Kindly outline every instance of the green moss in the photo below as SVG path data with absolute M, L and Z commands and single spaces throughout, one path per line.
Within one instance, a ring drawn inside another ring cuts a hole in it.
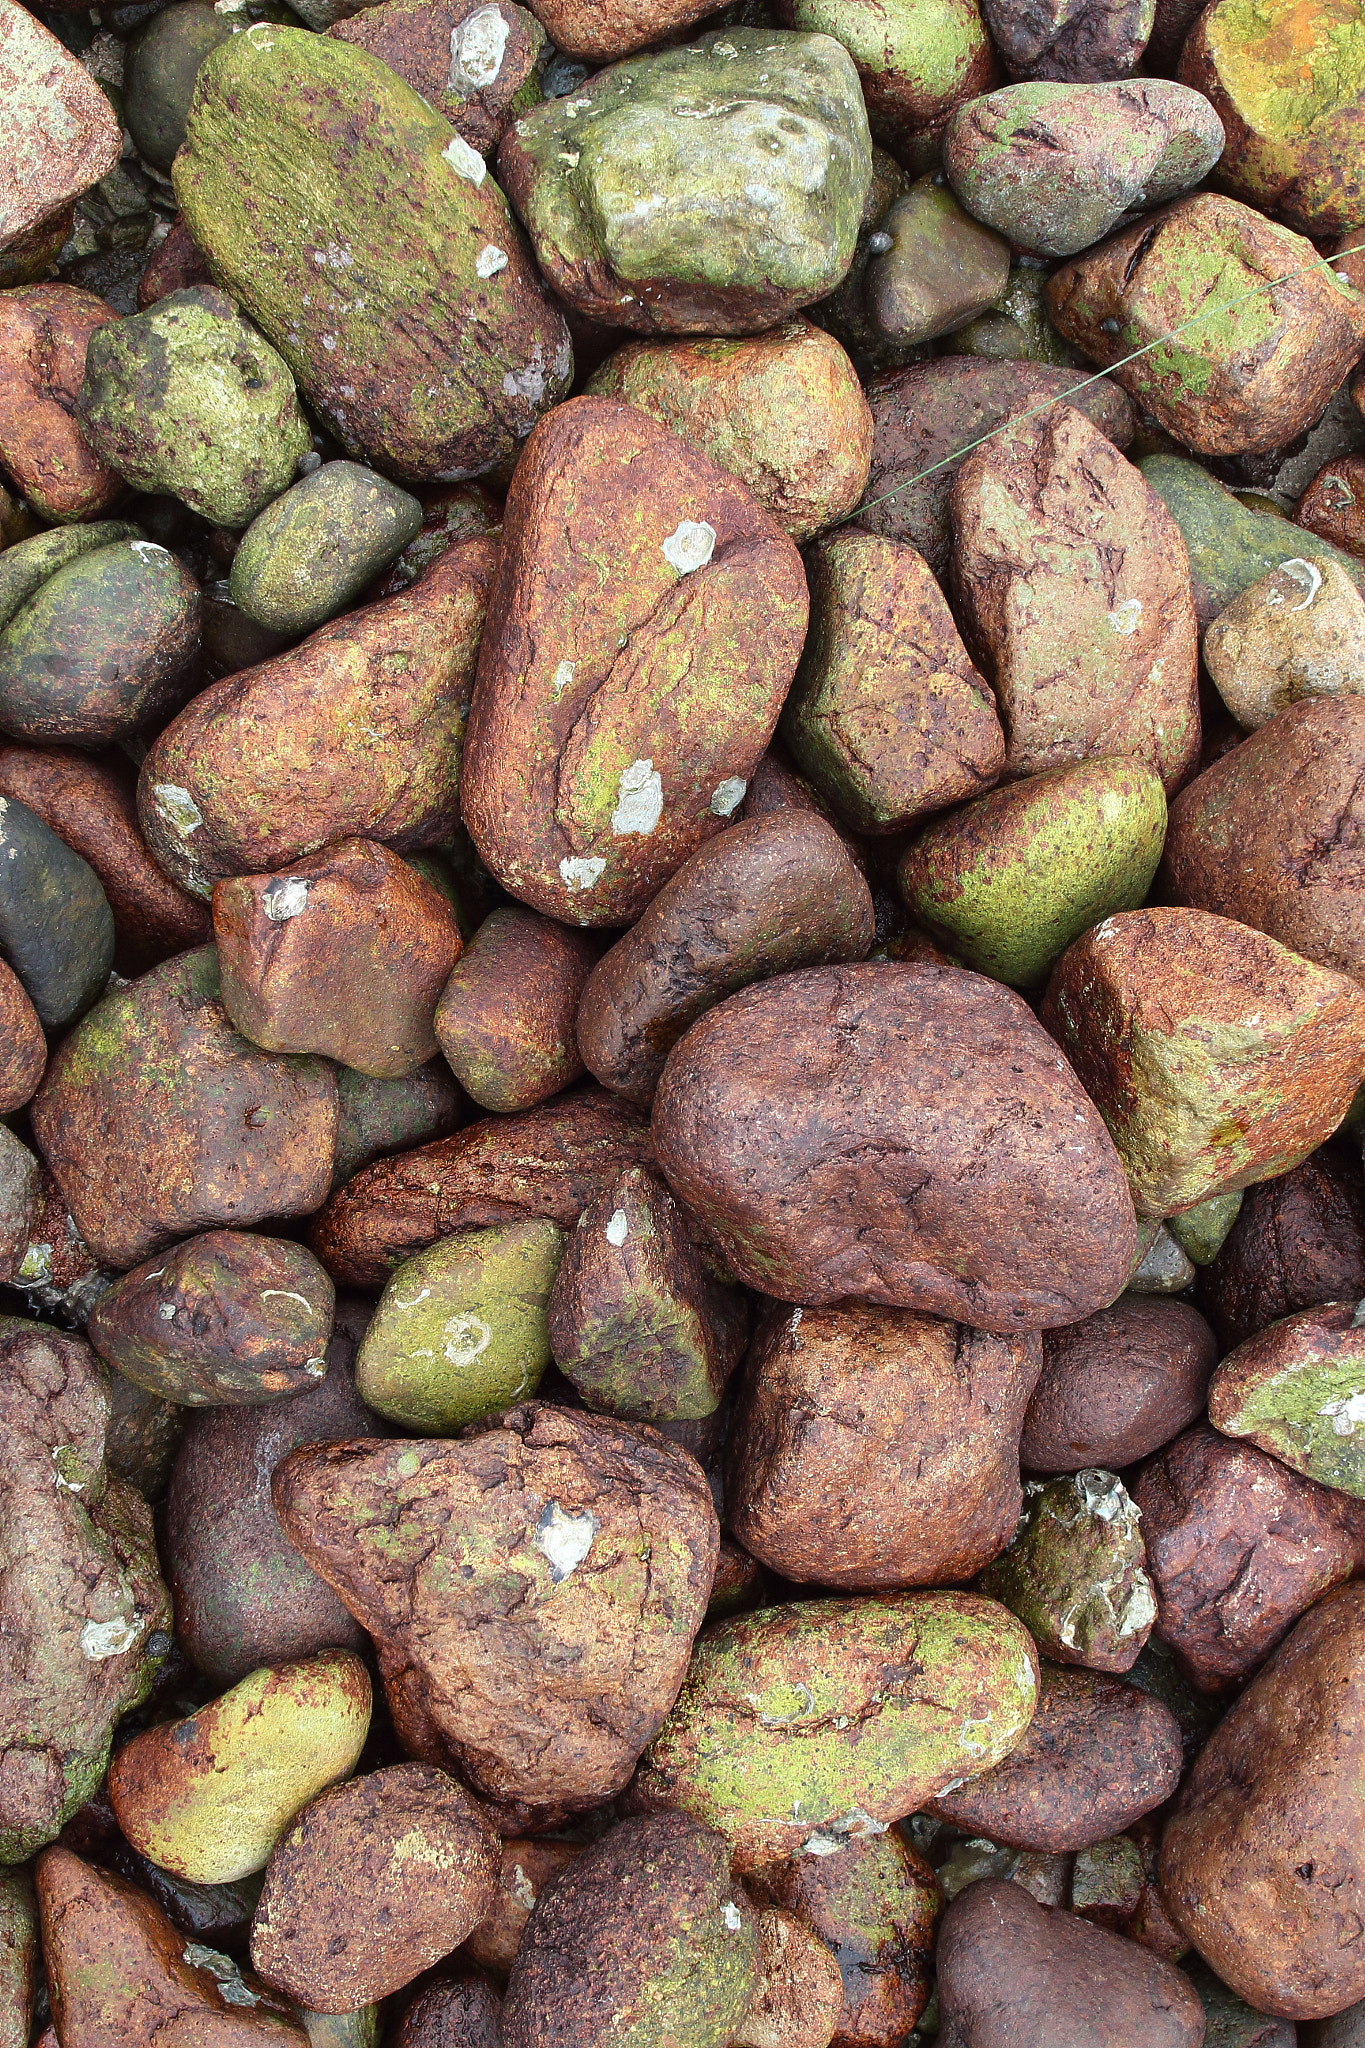
M 982 1574 L 980 1584 L 1025 1623 L 1041 1651 L 1062 1661 L 1109 1671 L 1123 1671 L 1135 1660 L 1156 1616 L 1156 1604 L 1139 1529 L 1139 1512 L 1117 1476 L 1094 1468 L 1026 1487 L 1024 1513 L 1010 1546 Z
M 1197 612 L 1201 625 L 1207 624 L 1247 587 L 1294 557 L 1325 558 L 1338 563 L 1365 594 L 1365 563 L 1274 514 L 1246 506 L 1195 460 L 1160 454 L 1145 459 L 1137 466 L 1178 524 L 1188 549 Z
M 1243 1191 L 1239 1189 L 1212 1196 L 1195 1206 L 1167 1219 L 1167 1226 L 1179 1245 L 1196 1265 L 1203 1266 L 1212 1262 L 1235 1222 L 1242 1206 Z
M 1261 142 L 1285 144 L 1291 152 L 1326 117 L 1342 109 L 1357 110 L 1365 93 L 1365 19 L 1356 8 L 1322 0 L 1219 0 L 1208 21 L 1206 35 L 1222 88 L 1239 116 Z
M 1216 1425 L 1227 1435 L 1249 1438 L 1293 1469 L 1323 1485 L 1365 1499 L 1365 1347 L 1348 1344 L 1333 1353 L 1314 1343 L 1305 1347 L 1303 1354 L 1258 1377 L 1233 1407 L 1220 1407 Z

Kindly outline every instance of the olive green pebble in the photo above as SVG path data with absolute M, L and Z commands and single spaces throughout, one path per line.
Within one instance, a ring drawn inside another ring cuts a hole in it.
M 0 552 L 0 629 L 5 628 L 19 609 L 58 571 L 81 556 L 123 540 L 138 540 L 144 537 L 137 526 L 121 521 L 104 521 L 91 524 L 59 527 L 18 542 Z
M 1167 1227 L 1179 1246 L 1196 1266 L 1207 1266 L 1215 1258 L 1236 1220 L 1242 1205 L 1244 1191 L 1237 1189 L 1212 1196 L 1190 1209 L 1168 1219 Z
M 1108 758 L 1064 766 L 990 792 L 933 821 L 906 849 L 896 873 L 901 894 L 911 913 L 969 967 L 1017 987 L 1038 987 L 1072 940 L 1111 913 L 1137 908 L 1144 901 L 1161 857 L 1168 811 L 1160 777 L 1133 758 Z
M 461 1232 L 434 1245 L 399 1267 L 388 1283 L 357 1356 L 356 1381 L 361 1398 L 379 1414 L 415 1430 L 445 1435 L 534 1393 L 551 1358 L 546 1311 L 565 1242 L 564 1230 L 544 1219 L 528 1219 Z
M 1310 534 L 1276 511 L 1247 505 L 1194 460 L 1160 453 L 1143 459 L 1136 465 L 1177 523 L 1188 551 L 1196 611 L 1201 627 L 1210 624 L 1244 589 L 1292 559 L 1324 559 L 1336 562 L 1365 593 L 1365 562 Z
M 141 158 L 163 172 L 168 172 L 184 136 L 184 126 L 199 67 L 212 50 L 249 22 L 244 8 L 238 19 L 198 0 L 183 0 L 183 4 L 169 5 L 142 26 L 128 44 L 124 68 L 125 120 Z
M 1139 1511 L 1116 1474 L 1092 1468 L 1044 1482 L 1027 1483 L 1023 1515 L 1010 1546 L 981 1574 L 980 1587 L 1023 1621 L 1042 1653 L 1064 1662 L 1107 1671 L 1122 1671 L 1135 1661 L 1157 1615 L 1154 1591 L 1146 1572 Z
M 1010 244 L 967 214 L 941 176 L 931 175 L 919 180 L 888 212 L 880 230 L 891 244 L 873 255 L 866 272 L 864 291 L 872 323 L 879 333 L 904 343 L 919 344 L 956 331 L 1002 299 L 1010 277 Z
M 416 498 L 362 464 L 339 460 L 325 463 L 293 485 L 260 512 L 246 532 L 232 564 L 229 589 L 238 607 L 262 626 L 284 634 L 304 634 L 343 611 L 419 532 L 424 510 Z

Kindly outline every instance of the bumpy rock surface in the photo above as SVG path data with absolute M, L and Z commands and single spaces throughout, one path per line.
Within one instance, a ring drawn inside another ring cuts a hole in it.
M 990 38 L 974 0 L 949 0 L 928 10 L 909 0 L 780 0 L 780 16 L 795 28 L 832 35 L 845 45 L 857 66 L 873 134 L 890 150 L 903 150 L 912 163 L 925 145 L 924 131 L 938 131 L 954 107 L 989 88 L 998 74 Z
M 1253 1442 L 1291 1467 L 1326 1486 L 1365 1498 L 1365 1467 L 1355 1433 L 1365 1421 L 1365 1333 L 1356 1321 L 1357 1307 L 1349 1301 L 1300 1312 L 1249 1339 L 1223 1360 L 1210 1386 L 1209 1413 L 1213 1425 L 1227 1435 Z
M 1365 1296 L 1365 1188 L 1358 1165 L 1343 1149 L 1331 1144 L 1285 1176 L 1249 1190 L 1229 1234 L 1206 1272 L 1201 1290 L 1205 1307 L 1227 1351 L 1284 1315 L 1323 1302 Z
M 116 167 L 123 147 L 118 119 L 109 101 L 84 66 L 18 0 L 3 0 L 0 10 L 3 45 L 0 55 L 0 98 L 7 107 L 10 124 L 0 185 L 0 251 L 18 242 Z
M 266 506 L 252 522 L 234 556 L 229 581 L 232 599 L 250 619 L 272 631 L 293 635 L 309 631 L 350 607 L 372 581 L 383 573 L 420 531 L 424 509 L 417 499 L 364 465 L 336 460 L 318 466 Z
M 480 926 L 447 979 L 434 1015 L 435 1032 L 446 1060 L 467 1093 L 480 1107 L 504 1113 L 530 1108 L 582 1078 L 585 1068 L 575 1036 L 575 1020 L 585 984 L 599 952 L 593 939 L 518 905 L 495 908 Z
M 19 978 L 7 963 L 0 962 L 0 1114 L 8 1115 L 28 1102 L 36 1090 L 46 1066 L 47 1047 L 41 1021 Z
M 0 299 L 0 463 L 42 519 L 63 522 L 96 518 L 124 493 L 123 479 L 101 461 L 86 441 L 76 417 L 88 342 L 95 329 L 115 318 L 113 307 L 94 294 L 60 282 L 5 292 Z
M 1292 557 L 1238 595 L 1206 631 L 1203 646 L 1204 662 L 1227 708 L 1245 730 L 1257 729 L 1291 704 L 1308 697 L 1361 694 L 1361 676 L 1365 661 L 1365 598 L 1336 561 Z
M 1027 1484 L 1023 1517 L 1009 1546 L 982 1575 L 981 1586 L 1025 1621 L 1038 1647 L 1059 1661 L 1109 1673 L 1129 1671 L 1141 1652 L 1157 1614 L 1139 1526 L 1140 1512 L 1115 1473 L 1088 1467 L 1072 1475 Z
M 606 0 L 543 0 L 540 11 L 556 46 L 595 65 L 607 64 L 643 46 L 681 34 L 709 11 L 709 0 Z
M 1043 1333 L 1044 1370 L 1029 1404 L 1020 1444 L 1021 1463 L 1027 1470 L 1055 1473 L 1097 1466 L 1118 1471 L 1154 1451 L 1201 1415 L 1218 1349 L 1212 1330 L 1190 1303 L 1123 1294 L 1113 1306 L 1068 1328 Z
M 853 1833 L 828 1852 L 822 1843 L 762 1875 L 759 1882 L 831 1945 L 843 1983 L 843 2001 L 834 2037 L 840 2048 L 886 2048 L 902 2039 L 924 2012 L 941 1897 L 933 1869 L 909 1847 L 899 1829 Z

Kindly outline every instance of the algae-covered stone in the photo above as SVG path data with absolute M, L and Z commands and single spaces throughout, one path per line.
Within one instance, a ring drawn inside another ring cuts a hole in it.
M 889 149 L 911 152 L 924 130 L 937 131 L 955 106 L 988 89 L 996 72 L 994 51 L 975 0 L 848 0 L 781 0 L 780 15 L 792 28 L 836 37 L 848 50 L 858 70 L 873 135 Z
M 844 1983 L 844 2005 L 835 2039 L 872 2048 L 899 2041 L 925 2010 L 941 1896 L 934 1870 L 912 1849 L 901 1830 L 851 1835 L 829 1853 L 822 1842 L 765 1878 L 781 1902 L 832 1946 Z
M 1365 597 L 1337 561 L 1290 558 L 1240 593 L 1209 627 L 1203 641 L 1204 663 L 1230 713 L 1244 729 L 1256 729 L 1291 704 L 1310 697 L 1365 693 Z
M 881 226 L 880 235 L 890 238 L 874 253 L 865 273 L 864 294 L 873 326 L 882 334 L 905 343 L 922 343 L 953 332 L 999 300 L 1007 285 L 1010 265 L 1009 244 L 966 212 L 939 173 L 921 179 L 891 207 Z
M 161 172 L 169 172 L 184 137 L 185 123 L 199 67 L 215 48 L 248 25 L 246 4 L 229 11 L 197 0 L 184 0 L 163 8 L 142 25 L 128 43 L 124 63 L 124 113 L 139 155 Z
M 339 1186 L 381 1155 L 404 1151 L 447 1134 L 459 1123 L 462 1095 L 443 1059 L 437 1057 L 407 1076 L 395 1080 L 365 1075 L 345 1066 L 337 1071 L 338 1116 L 333 1185 Z
M 530 1218 L 456 1233 L 400 1266 L 389 1281 L 357 1357 L 357 1388 L 363 1400 L 377 1412 L 412 1429 L 445 1435 L 534 1393 L 550 1359 L 547 1306 L 563 1248 L 564 1232 L 552 1221 Z
M 911 913 L 968 966 L 1018 987 L 1033 987 L 1045 980 L 1055 960 L 1084 930 L 1113 913 L 1141 905 L 1159 864 L 1166 826 L 1166 803 L 1159 776 L 1136 760 L 1112 757 L 1055 769 L 987 794 L 933 822 L 910 844 L 897 869 L 897 883 Z
M 5 626 L 50 576 L 82 554 L 107 547 L 115 541 L 144 539 L 140 528 L 128 522 L 109 520 L 85 524 L 67 525 L 22 538 L 0 551 L 0 627 Z
M 1167 1220 L 1167 1226 L 1181 1248 L 1196 1266 L 1208 1265 L 1214 1260 L 1237 1219 L 1243 1203 L 1243 1190 L 1237 1189 L 1214 1195 Z
M 0 2048 L 29 2048 L 38 1954 L 38 1927 L 32 1880 L 26 1869 L 11 1869 L 0 1873 Z
M 346 608 L 419 532 L 424 514 L 417 499 L 368 468 L 346 461 L 327 462 L 293 485 L 255 517 L 234 558 L 229 580 L 233 600 L 249 617 L 273 631 L 293 635 L 310 631 Z
M 33 811 L 13 797 L 0 798 L 0 950 L 17 977 L 41 1024 L 51 1031 L 64 1028 L 90 1008 L 105 987 L 113 961 L 116 934 L 108 901 L 93 869 Z
M 980 1586 L 1022 1620 L 1042 1651 L 1059 1662 L 1112 1673 L 1127 1672 L 1140 1654 L 1156 1618 L 1156 1599 L 1145 1565 L 1139 1510 L 1116 1475 L 1095 1467 L 1045 1482 L 1028 1482 L 1020 1526 L 1009 1548 L 981 1575 Z
M 764 1862 L 800 1852 L 833 1853 L 843 1841 L 880 1832 L 952 1782 L 990 1768 L 1013 1750 L 1032 1720 L 1038 1689 L 1038 1662 L 1027 1629 L 994 1601 L 959 1592 L 921 1592 L 848 1600 L 822 1599 L 762 1610 L 723 1622 L 698 1641 L 676 1705 L 642 1760 L 631 1798 L 644 1809 L 680 1808 L 725 1833 L 743 1861 Z
M 746 333 L 759 330 L 834 290 L 850 267 L 871 172 L 871 144 L 858 76 L 848 52 L 829 36 L 738 28 L 710 34 L 689 45 L 616 64 L 514 124 L 500 145 L 498 167 L 548 280 L 561 297 L 589 317 L 644 332 Z
M 294 479 L 299 460 L 313 445 L 286 362 L 241 314 L 226 293 L 204 286 L 171 293 L 142 313 L 96 330 L 88 349 L 79 412 L 87 438 L 102 458 L 143 491 L 172 494 L 214 524 L 240 528 Z
M 217 49 L 201 70 L 174 176 L 183 215 L 217 275 L 280 351 L 312 404 L 342 446 L 404 480 L 456 480 L 477 474 L 508 456 L 542 410 L 565 393 L 573 368 L 567 329 L 545 294 L 503 198 L 477 153 L 378 58 L 339 39 L 259 25 Z
M 1213 1376 L 1209 1392 L 1209 1420 L 1226 1435 L 1246 1439 L 1322 1485 L 1365 1499 L 1365 1321 L 1357 1304 L 1339 1302 L 1305 1310 L 1274 1323 L 1229 1353 Z
M 109 1774 L 109 1794 L 122 1831 L 137 1850 L 167 1871 L 199 1883 L 230 1883 L 263 1868 L 277 1839 L 297 1812 L 326 1787 L 351 1775 L 369 1730 L 372 1701 L 370 1678 L 360 1658 L 346 1650 L 329 1650 L 309 1659 L 257 1670 L 189 1717 L 143 1730 L 119 1751 Z

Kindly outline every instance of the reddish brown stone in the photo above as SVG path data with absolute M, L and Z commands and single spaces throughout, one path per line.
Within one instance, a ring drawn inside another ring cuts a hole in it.
M 1295 517 L 1301 527 L 1358 557 L 1365 557 L 1365 456 L 1347 453 L 1331 461 L 1318 473 L 1300 498 Z
M 137 292 L 137 310 L 143 311 L 172 292 L 212 285 L 214 281 L 206 257 L 194 242 L 183 216 L 177 214 L 167 233 L 152 251 L 139 280 Z
M 446 1139 L 379 1162 L 357 1174 L 326 1203 L 313 1226 L 310 1242 L 337 1282 L 366 1288 L 381 1288 L 395 1264 L 460 1229 L 536 1216 L 572 1227 L 585 1206 L 625 1166 L 651 1161 L 648 1127 L 638 1115 L 602 1091 L 588 1089 L 512 1117 L 483 1119 Z
M 589 937 L 520 906 L 496 908 L 479 927 L 448 979 L 435 1014 L 435 1033 L 448 1063 L 469 1096 L 484 1109 L 506 1112 L 531 1108 L 575 1082 L 585 1073 L 574 1031 L 582 990 L 600 949 Z
M 1365 1293 L 1365 1191 L 1359 1166 L 1342 1147 L 1327 1146 L 1287 1174 L 1248 1190 L 1235 1224 L 1201 1279 L 1201 1298 L 1226 1351 L 1282 1317 L 1325 1301 L 1361 1298 Z
M 499 1981 L 504 1981 L 512 1966 L 524 1929 L 542 1889 L 580 1853 L 580 1843 L 513 1837 L 501 1842 L 500 1861 L 493 1902 L 485 1916 L 463 1941 L 464 1953 Z
M 372 52 L 455 127 L 456 132 L 474 149 L 485 154 L 495 147 L 503 131 L 523 105 L 537 103 L 541 96 L 535 74 L 546 50 L 546 35 L 535 15 L 512 0 L 392 0 L 386 0 L 331 25 L 328 34 Z M 495 8 L 501 36 L 490 20 Z
M 442 1977 L 427 1986 L 405 2007 L 393 2034 L 392 2048 L 502 2048 L 501 2019 L 502 2000 L 494 1986 L 478 1972 L 470 1970 L 457 1977 Z
M 121 157 L 122 139 L 119 122 L 110 102 L 93 77 L 47 28 L 14 0 L 0 3 L 0 103 L 7 108 L 7 145 L 0 163 L 0 250 L 6 250 L 113 170 Z
M 673 38 L 711 11 L 711 0 L 606 0 L 538 0 L 538 13 L 556 46 L 597 66 L 609 63 L 645 46 Z
M 1157 1450 L 1203 1413 L 1209 1379 L 1219 1353 L 1212 1330 L 1194 1307 L 1184 1301 L 1126 1294 L 1110 1307 L 1068 1328 L 1043 1332 L 1043 1373 L 1029 1404 L 1020 1444 L 1020 1458 L 1025 1470 L 1054 1474 L 1094 1467 L 1118 1471 Z
M 43 1077 L 47 1059 L 47 1047 L 42 1025 L 22 984 L 7 963 L 0 959 L 0 1114 L 7 1115 L 22 1107 L 31 1099 Z
M 728 1537 L 723 1538 L 707 1611 L 707 1624 L 741 1612 L 751 1611 L 771 1603 L 771 1583 L 764 1567 L 741 1546 Z
M 51 522 L 95 520 L 127 490 L 123 479 L 99 460 L 84 438 L 74 412 L 84 376 L 86 345 L 93 330 L 117 318 L 116 310 L 104 300 L 71 285 L 41 284 L 0 294 L 0 463 L 41 518 Z
M 766 1889 L 830 1944 L 844 1982 L 843 2007 L 830 2048 L 898 2048 L 923 2010 L 928 1992 L 927 1976 L 941 1900 L 932 1869 L 894 1832 L 848 1841 L 828 1856 L 805 1855 L 767 1874 Z

